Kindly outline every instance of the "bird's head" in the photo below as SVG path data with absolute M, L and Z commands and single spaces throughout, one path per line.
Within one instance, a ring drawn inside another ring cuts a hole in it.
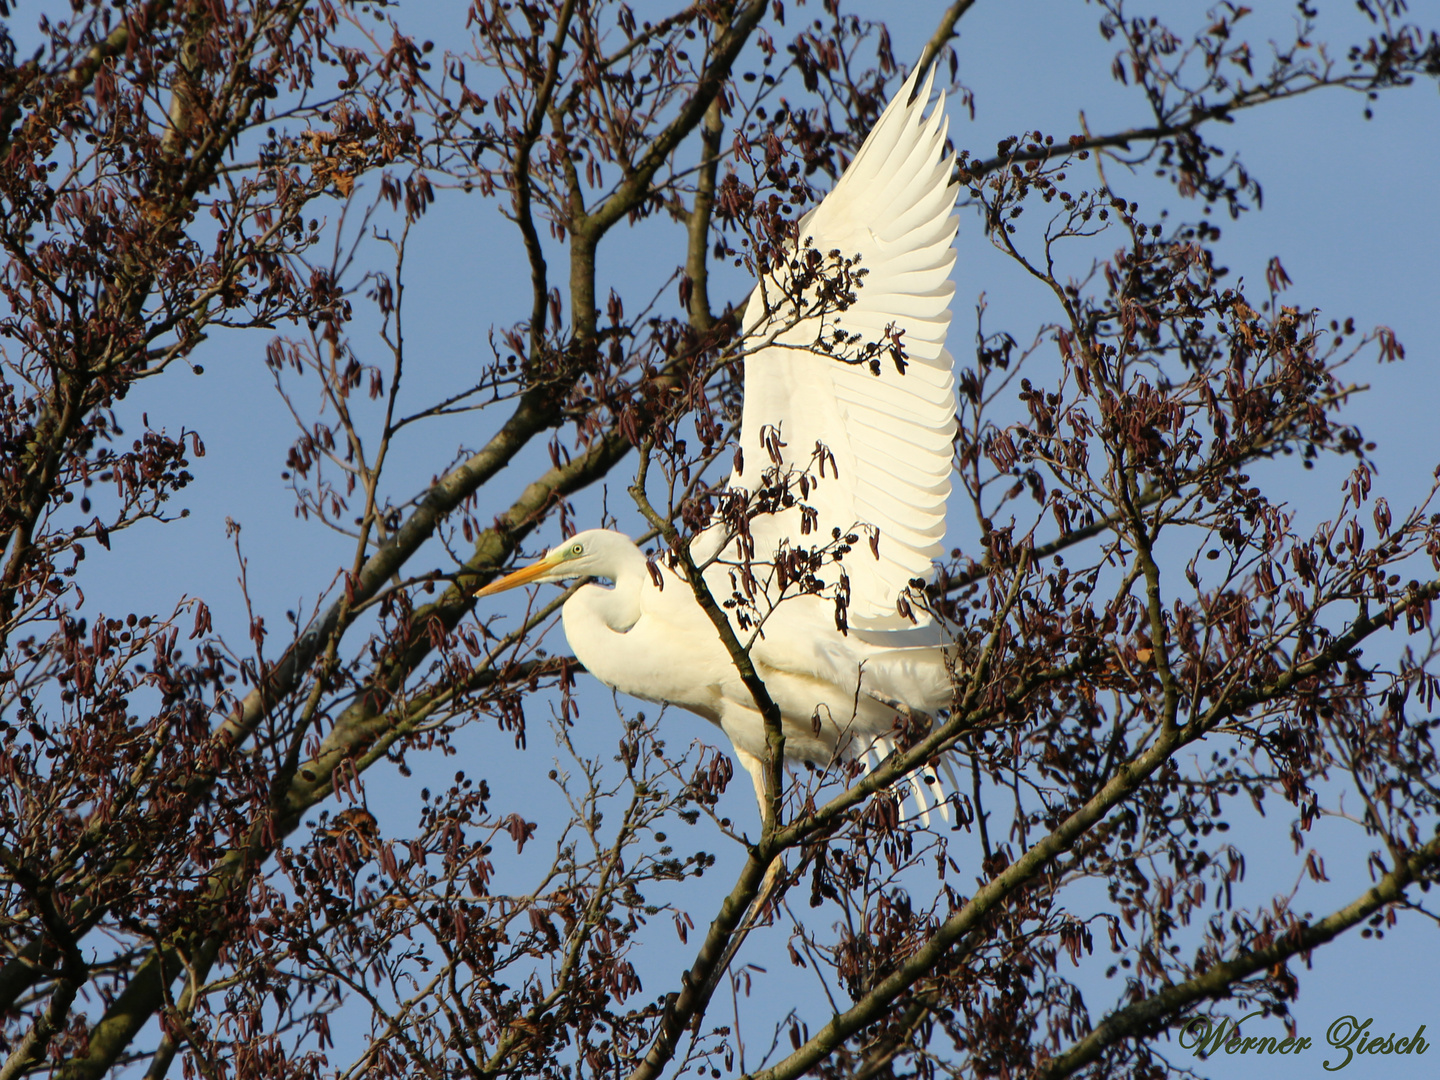
M 613 578 L 612 560 L 608 555 L 621 544 L 634 548 L 633 544 L 627 537 L 609 530 L 595 529 L 578 533 L 550 550 L 540 559 L 490 583 L 475 592 L 476 597 L 488 596 L 534 582 L 558 582 L 574 578 L 591 576 Z

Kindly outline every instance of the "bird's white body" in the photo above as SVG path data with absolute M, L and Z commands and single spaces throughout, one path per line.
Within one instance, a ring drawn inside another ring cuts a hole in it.
M 757 708 L 711 622 L 695 601 L 689 585 L 673 569 L 661 569 L 663 586 L 656 585 L 641 551 L 623 534 L 592 529 L 571 539 L 586 550 L 579 560 L 603 563 L 615 586 L 585 585 L 565 604 L 562 618 L 568 642 L 587 670 L 609 686 L 641 699 L 680 706 L 720 725 L 751 769 L 766 753 L 765 733 Z M 873 645 L 835 628 L 833 603 L 818 596 L 796 596 L 778 602 L 750 649 L 751 661 L 782 713 L 787 757 L 822 765 L 869 750 L 893 729 L 896 701 L 927 713 L 950 703 L 951 687 L 942 647 Z M 726 596 L 725 570 L 717 565 L 706 574 L 713 593 Z M 571 564 L 571 575 L 585 572 Z
M 890 752 L 898 705 L 930 713 L 951 702 L 953 658 L 947 657 L 945 630 L 925 611 L 912 583 L 930 578 L 942 548 L 955 425 L 953 364 L 946 350 L 956 218 L 942 103 L 926 116 L 929 82 L 917 93 L 913 74 L 887 108 L 833 192 L 802 221 L 794 262 L 768 272 L 746 306 L 745 393 L 736 467 L 728 486 L 734 498 L 747 501 L 744 543 L 721 522 L 695 538 L 691 548 L 717 601 L 739 601 L 729 618 L 783 717 L 786 757 L 825 765 L 839 758 Z M 563 607 L 565 634 L 578 659 L 603 683 L 644 700 L 673 703 L 721 726 L 763 796 L 764 724 L 716 630 L 681 576 L 665 567 L 657 584 L 642 552 L 621 533 L 593 530 L 575 535 L 536 563 L 480 590 L 482 595 L 525 583 L 588 576 L 610 579 L 614 586 L 585 585 Z M 797 555 L 820 555 L 807 592 L 777 569 Z M 941 798 L 933 777 L 910 782 L 923 814 Z M 758 514 L 753 505 L 779 489 L 795 495 L 789 506 Z M 849 294 L 836 305 L 818 299 L 838 282 Z M 845 537 L 855 537 L 838 562 L 832 556 Z

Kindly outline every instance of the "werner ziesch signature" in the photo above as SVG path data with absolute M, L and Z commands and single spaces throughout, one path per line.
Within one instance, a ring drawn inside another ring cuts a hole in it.
M 1240 1028 L 1241 1023 L 1264 1014 L 1257 1010 L 1227 1025 L 1227 1017 L 1216 1021 L 1206 1016 L 1195 1016 L 1180 1029 L 1179 1041 L 1182 1048 L 1193 1050 L 1198 1057 L 1210 1057 L 1216 1054 L 1301 1054 L 1312 1049 L 1312 1039 L 1307 1036 L 1283 1037 L 1244 1035 Z M 1372 1029 L 1374 1017 L 1362 1021 L 1351 1014 L 1334 1020 L 1326 1030 L 1325 1043 L 1344 1054 L 1343 1058 L 1337 1053 L 1322 1060 L 1323 1069 L 1334 1072 L 1345 1068 L 1358 1055 L 1424 1054 L 1431 1045 L 1422 1037 L 1426 1025 L 1421 1025 L 1412 1037 L 1398 1037 L 1392 1032 L 1381 1036 Z

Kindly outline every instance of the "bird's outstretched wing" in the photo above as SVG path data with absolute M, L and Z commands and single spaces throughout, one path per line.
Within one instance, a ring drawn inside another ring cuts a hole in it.
M 744 400 L 737 464 L 729 486 L 754 494 L 786 480 L 799 504 L 751 519 L 755 564 L 770 563 L 775 553 L 824 545 L 836 529 L 861 538 L 838 566 L 830 562 L 822 577 L 832 589 L 847 578 L 849 622 L 859 630 L 888 631 L 916 626 L 896 605 L 911 579 L 928 579 L 942 548 L 955 426 L 955 396 L 951 357 L 943 346 L 949 325 L 957 216 L 942 98 L 927 115 L 931 78 L 915 93 L 914 73 L 884 112 L 834 190 L 800 224 L 800 242 L 790 263 L 766 274 L 747 304 Z

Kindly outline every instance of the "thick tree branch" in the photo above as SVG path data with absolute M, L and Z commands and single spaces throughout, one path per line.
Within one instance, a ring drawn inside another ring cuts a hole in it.
M 1387 906 L 1404 901 L 1407 886 L 1433 876 L 1440 863 L 1440 837 L 1409 853 L 1374 885 L 1350 903 L 1314 923 L 1298 922 L 1265 947 L 1246 950 L 1232 959 L 1217 963 L 1201 974 L 1111 1014 L 1069 1050 L 1040 1066 L 1034 1074 L 1035 1080 L 1059 1080 L 1098 1060 L 1105 1050 L 1128 1038 L 1152 1035 L 1178 1022 L 1188 1007 L 1202 1000 L 1229 998 L 1244 979 L 1325 944 Z
M 267 679 L 248 694 L 221 731 L 233 741 L 242 743 L 273 703 L 291 694 L 333 636 L 343 632 L 343 615 L 347 605 L 357 608 L 375 595 L 433 534 L 442 520 L 504 467 L 537 434 L 555 423 L 553 406 L 545 393 L 526 394 L 506 422 L 483 448 L 437 481 L 389 540 L 371 555 L 350 587 L 351 596 L 336 601 L 305 630 L 268 673 Z M 498 569 L 510 552 L 502 543 L 494 548 L 498 561 L 487 566 L 477 553 L 466 565 L 476 573 Z M 537 492 L 554 490 L 541 480 Z
M 686 276 L 690 292 L 688 307 L 690 326 L 699 334 L 707 333 L 715 326 L 709 296 L 709 264 L 711 241 L 710 234 L 723 129 L 720 100 L 717 96 L 707 109 L 701 131 L 701 154 L 696 191 L 693 204 L 686 223 L 687 235 Z
M 972 8 L 976 0 L 955 0 L 942 16 L 936 28 L 922 50 L 917 67 L 922 72 L 929 68 L 935 61 L 941 50 L 945 48 L 956 34 L 955 28 L 960 19 Z M 915 94 L 918 93 L 921 80 L 917 79 Z
M 677 115 L 652 139 L 637 165 L 610 196 L 578 226 L 593 240 L 597 240 L 643 200 L 656 173 L 684 138 L 699 125 L 728 77 L 735 61 L 769 6 L 768 0 L 747 0 L 726 27 L 724 32 L 712 48 L 711 57 L 692 96 L 684 104 Z

